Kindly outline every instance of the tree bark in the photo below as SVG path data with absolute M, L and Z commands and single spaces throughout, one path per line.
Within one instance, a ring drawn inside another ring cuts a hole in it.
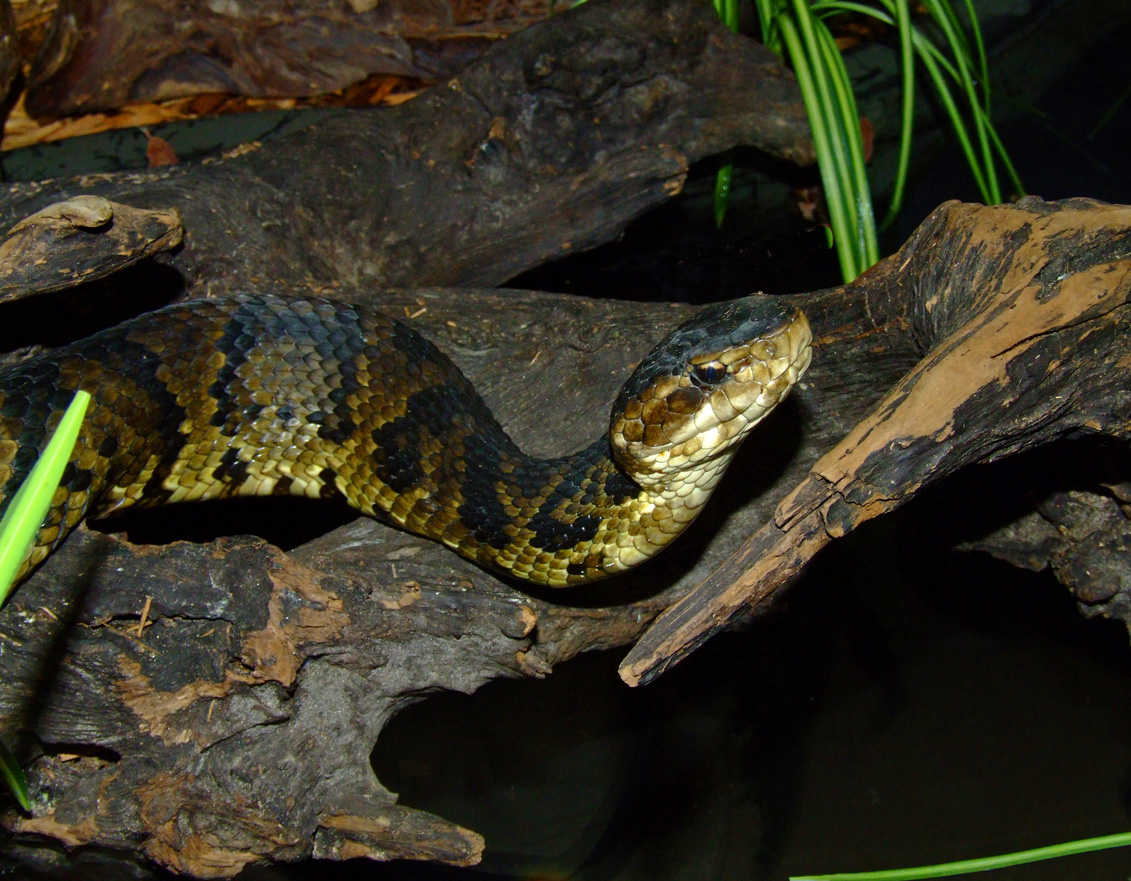
M 61 199 L 86 194 L 144 209 L 178 208 L 189 235 L 170 265 L 198 296 L 241 288 L 269 277 L 300 281 L 333 298 L 338 288 L 421 285 L 493 286 L 542 261 L 609 241 L 635 216 L 680 192 L 690 163 L 740 144 L 751 144 L 789 161 L 808 162 L 814 157 L 797 84 L 773 53 L 723 27 L 711 9 L 694 0 L 655 3 L 607 0 L 588 4 L 504 40 L 448 82 L 399 107 L 349 113 L 264 145 L 248 144 L 222 160 L 124 175 L 93 176 L 64 183 L 8 185 L 0 202 L 0 226 L 11 224 Z
M 308 96 L 341 89 L 375 74 L 390 74 L 431 82 L 449 76 L 497 40 L 551 15 L 548 0 L 512 0 L 490 3 L 451 3 L 426 0 L 355 0 L 291 2 L 263 0 L 247 5 L 169 0 L 61 0 L 30 74 L 27 103 L 33 115 L 54 117 L 113 109 L 128 103 L 161 100 L 208 92 L 287 97 Z

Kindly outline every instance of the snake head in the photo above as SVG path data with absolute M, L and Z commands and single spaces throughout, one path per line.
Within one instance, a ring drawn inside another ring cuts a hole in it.
M 670 333 L 642 360 L 617 397 L 611 420 L 610 438 L 616 463 L 642 486 L 690 484 L 704 489 L 721 475 L 746 433 L 781 401 L 807 368 L 811 357 L 811 332 L 803 312 L 777 298 L 758 295 L 710 306 Z

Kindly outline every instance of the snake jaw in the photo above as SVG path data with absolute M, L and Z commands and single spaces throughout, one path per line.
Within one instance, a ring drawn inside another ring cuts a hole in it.
M 726 348 L 697 353 L 686 361 L 678 375 L 663 375 L 639 392 L 637 401 L 629 401 L 614 418 L 610 433 L 617 461 L 640 485 L 670 492 L 669 485 L 683 486 L 689 482 L 713 486 L 745 435 L 782 401 L 807 368 L 811 357 L 811 332 L 803 313 L 791 309 L 789 314 L 751 340 L 734 341 Z M 723 366 L 725 373 L 710 388 L 696 378 L 696 369 L 704 363 Z

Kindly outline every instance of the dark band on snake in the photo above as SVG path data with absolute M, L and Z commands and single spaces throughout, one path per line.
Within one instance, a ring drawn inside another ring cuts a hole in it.
M 21 364 L 0 375 L 0 516 L 33 464 L 77 388 L 93 395 L 80 437 L 21 577 L 41 562 L 86 515 L 104 516 L 120 509 L 239 495 L 341 496 L 361 511 L 443 543 L 478 564 L 520 578 L 555 586 L 599 578 L 635 566 L 669 544 L 699 513 L 747 432 L 785 397 L 809 364 L 811 334 L 802 313 L 776 299 L 758 296 L 709 307 L 663 339 L 633 372 L 615 402 L 607 433 L 573 455 L 544 460 L 525 455 L 511 440 L 467 379 L 436 347 L 406 325 L 365 308 L 326 301 L 243 296 L 173 305 Z

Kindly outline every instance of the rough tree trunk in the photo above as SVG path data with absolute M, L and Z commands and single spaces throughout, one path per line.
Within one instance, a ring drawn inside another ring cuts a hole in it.
M 249 144 L 222 161 L 145 172 L 10 186 L 0 208 L 0 225 L 6 227 L 66 196 L 94 195 L 148 210 L 176 207 L 189 234 L 171 264 L 197 296 L 237 288 L 271 277 L 298 280 L 334 296 L 338 286 L 495 285 L 540 262 L 612 239 L 629 220 L 680 191 L 690 163 L 740 144 L 751 144 L 792 162 L 810 162 L 812 150 L 797 84 L 772 53 L 721 26 L 710 8 L 692 0 L 662 3 L 603 2 L 587 5 L 502 41 L 456 77 L 400 107 L 348 114 L 263 145 Z
M 1124 463 L 1130 423 L 1131 209 L 1084 202 L 1026 202 L 996 209 L 948 203 L 932 215 L 901 251 L 852 286 L 796 296 L 817 332 L 818 352 L 802 386 L 739 455 L 725 493 L 672 549 L 630 575 L 570 591 L 521 591 L 429 542 L 362 519 L 285 552 L 253 537 L 147 547 L 83 527 L 17 592 L 0 618 L 0 714 L 4 737 L 28 764 L 33 814 L 5 813 L 11 859 L 65 862 L 53 845 L 81 845 L 200 876 L 227 877 L 249 863 L 320 857 L 422 858 L 473 864 L 484 846 L 475 832 L 400 805 L 374 776 L 367 759 L 381 729 L 400 708 L 435 689 L 470 691 L 496 676 L 539 676 L 579 651 L 637 643 L 622 670 L 633 683 L 655 675 L 786 582 L 821 546 L 960 469 L 1086 433 L 1111 436 Z M 118 252 L 128 260 L 170 245 L 178 225 L 167 213 L 125 212 L 122 227 L 98 218 L 121 207 L 180 210 L 186 238 L 167 272 L 196 295 L 235 289 L 322 290 L 408 316 L 459 362 L 524 449 L 544 456 L 591 440 L 627 370 L 690 308 L 509 292 L 427 289 L 375 293 L 377 283 L 497 281 L 571 243 L 593 243 L 679 182 L 688 157 L 729 145 L 740 133 L 702 107 L 751 49 L 717 29 L 695 4 L 670 3 L 651 37 L 623 24 L 603 33 L 600 53 L 581 52 L 623 7 L 600 3 L 574 19 L 586 39 L 551 52 L 536 28 L 501 47 L 394 123 L 360 120 L 365 136 L 343 123 L 202 167 L 10 189 L 0 211 L 12 222 L 66 196 L 101 196 L 47 212 L 0 246 L 0 256 L 43 253 L 45 275 L 18 279 L 0 267 L 0 292 L 59 280 L 55 253 L 89 277 L 104 274 Z M 1126 475 L 1100 471 L 1056 510 L 1077 525 L 1052 545 L 1023 519 L 1008 537 L 1012 551 L 1033 565 L 1080 556 L 1111 561 L 1106 589 L 1081 597 L 1114 613 L 1128 607 L 1129 582 L 1107 550 L 1128 539 Z M 594 113 L 584 131 L 562 110 L 559 147 L 534 146 L 527 116 L 574 100 Z M 369 189 L 373 174 L 390 190 L 393 173 L 406 174 L 408 203 Z M 638 133 L 622 149 L 603 127 L 630 124 Z M 364 169 L 331 205 L 321 197 Z M 348 152 L 381 133 L 371 156 Z M 322 185 L 301 175 L 318 156 Z M 533 91 L 528 99 L 502 90 L 503 80 Z M 638 174 L 621 181 L 604 173 L 630 167 Z M 0 306 L 34 315 L 31 301 Z M 788 80 L 772 72 L 769 83 L 788 92 Z
M 507 0 L 478 3 L 448 3 L 441 0 L 329 0 L 260 0 L 246 5 L 184 0 L 61 0 L 29 76 L 27 106 L 35 116 L 60 116 L 119 108 L 125 103 L 161 100 L 206 92 L 221 92 L 255 96 L 308 96 L 338 90 L 378 73 L 434 82 L 453 73 L 497 40 L 551 15 L 549 0 Z

